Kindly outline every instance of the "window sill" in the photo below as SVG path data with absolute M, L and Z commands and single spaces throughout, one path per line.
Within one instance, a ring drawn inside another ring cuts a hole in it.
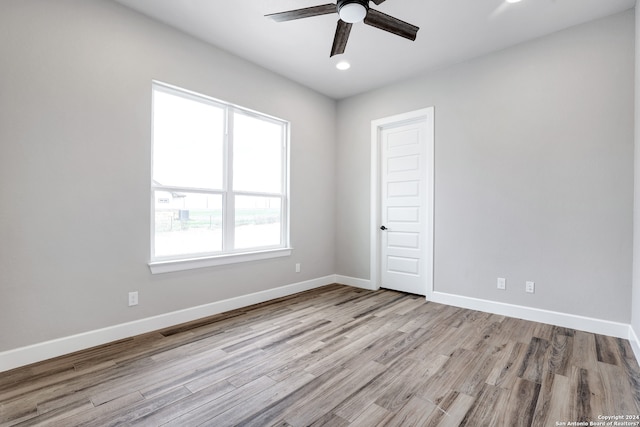
M 248 253 L 228 254 L 224 255 L 209 257 L 186 259 L 151 262 L 148 264 L 152 274 L 158 274 L 188 270 L 237 263 L 261 260 L 289 256 L 291 255 L 292 249 L 290 248 L 279 249 Z

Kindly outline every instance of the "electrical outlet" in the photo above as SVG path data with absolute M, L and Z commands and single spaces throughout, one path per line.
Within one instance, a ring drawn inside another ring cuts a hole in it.
M 133 306 L 138 305 L 138 292 L 136 291 L 132 292 L 129 292 L 128 297 L 128 304 L 129 306 Z
M 534 293 L 535 291 L 535 283 L 532 281 L 527 281 L 525 287 L 525 291 L 528 293 Z
M 497 278 L 497 289 L 504 290 L 506 290 L 506 278 Z
M 301 271 L 301 265 L 300 263 L 296 263 L 295 266 L 295 271 L 296 273 L 300 273 Z

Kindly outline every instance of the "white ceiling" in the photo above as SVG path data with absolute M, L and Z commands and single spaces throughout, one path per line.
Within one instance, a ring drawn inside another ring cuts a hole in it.
M 572 26 L 632 8 L 636 0 L 525 0 L 511 5 L 502 0 L 387 0 L 378 7 L 371 1 L 371 7 L 420 27 L 417 39 L 413 42 L 361 23 L 354 24 L 344 55 L 329 57 L 337 20 L 334 14 L 278 23 L 263 16 L 267 14 L 328 3 L 333 0 L 115 0 L 120 3 L 158 20 L 336 99 L 343 98 L 433 69 L 460 62 Z M 352 66 L 348 71 L 338 71 L 334 65 L 340 60 L 348 60 Z

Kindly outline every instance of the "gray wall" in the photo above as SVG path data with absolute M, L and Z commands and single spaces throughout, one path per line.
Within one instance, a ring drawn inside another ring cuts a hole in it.
M 0 351 L 57 338 L 324 276 L 335 273 L 333 234 L 325 231 L 334 229 L 335 102 L 274 74 L 141 16 L 113 2 L 98 0 L 2 0 L 0 8 Z M 200 270 L 152 276 L 147 265 L 149 254 L 150 109 L 151 79 L 158 79 L 291 121 L 291 232 L 294 251 L 291 257 Z M 127 308 L 127 292 L 140 291 L 140 306 Z M 302 263 L 302 273 L 294 274 L 294 263 Z
M 633 286 L 632 309 L 632 327 L 636 335 L 640 338 L 640 30 L 640 15 L 636 6 L 635 26 L 636 30 L 635 37 L 635 109 L 635 147 L 634 166 L 635 175 L 634 198 L 634 232 L 633 255 Z
M 634 19 L 632 11 L 577 27 L 525 44 L 344 101 L 336 102 L 106 0 L 2 0 L 0 8 L 0 351 L 14 348 L 337 273 L 358 278 L 369 278 L 369 133 L 371 120 L 432 105 L 436 108 L 436 209 L 435 290 L 624 322 L 631 321 L 631 295 L 633 172 L 633 49 Z M 157 79 L 292 121 L 292 257 L 154 276 L 149 271 L 150 79 Z M 640 333 L 640 279 L 634 285 L 634 328 Z M 127 291 L 140 291 L 140 306 L 127 308 Z M 536 280 L 537 294 L 527 296 L 522 289 L 525 280 Z M 508 292 L 494 290 L 497 276 L 508 277 Z M 296 262 L 302 263 L 302 274 L 293 273 Z
M 370 121 L 375 119 L 435 105 L 435 260 L 434 285 L 436 291 L 627 323 L 631 319 L 632 221 L 633 195 L 634 15 L 633 10 L 547 36 L 522 45 L 338 102 L 338 136 L 337 255 L 337 274 L 366 279 L 370 277 L 369 252 L 370 180 Z M 496 291 L 496 277 L 507 277 L 507 291 Z M 526 280 L 536 281 L 535 295 L 523 292 Z

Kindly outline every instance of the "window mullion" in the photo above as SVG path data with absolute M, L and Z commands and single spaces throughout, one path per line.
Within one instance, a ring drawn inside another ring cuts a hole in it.
M 234 196 L 246 196 L 267 197 L 282 197 L 284 193 L 267 193 L 263 192 L 243 191 L 233 191 Z
M 225 146 L 226 150 L 225 155 L 225 182 L 223 228 L 224 232 L 223 247 L 223 251 L 228 252 L 232 251 L 235 246 L 235 199 L 233 189 L 233 109 L 229 107 L 226 110 L 226 125 Z

